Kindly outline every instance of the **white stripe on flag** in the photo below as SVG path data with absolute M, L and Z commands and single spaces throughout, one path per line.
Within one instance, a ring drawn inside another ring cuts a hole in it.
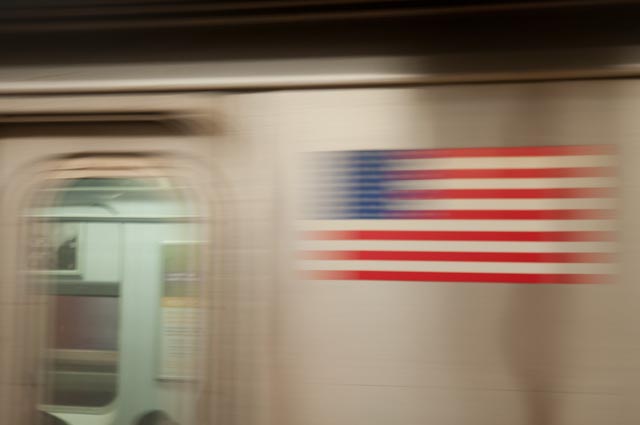
M 598 177 L 586 177 L 582 178 L 515 178 L 493 179 L 438 179 L 416 180 L 390 180 L 385 182 L 385 187 L 394 190 L 426 190 L 431 189 L 435 190 L 444 189 L 534 189 L 577 188 L 612 188 L 616 187 L 616 180 L 612 178 Z
M 410 231 L 433 230 L 478 231 L 603 231 L 614 231 L 616 222 L 612 220 L 447 220 L 443 219 L 429 220 L 364 220 L 301 220 L 297 222 L 297 230 L 355 230 L 405 230 Z
M 551 253 L 555 252 L 598 253 L 614 253 L 617 245 L 613 242 L 497 242 L 475 241 L 396 241 L 364 240 L 299 240 L 298 248 L 304 250 L 317 250 L 336 251 L 340 250 L 353 251 L 361 250 L 378 251 L 434 251 L 457 252 L 538 252 Z
M 440 158 L 418 159 L 402 159 L 389 161 L 389 168 L 395 170 L 435 170 L 458 169 L 480 169 L 549 168 L 576 167 L 612 167 L 616 165 L 616 160 L 614 156 L 606 155 L 583 155 L 581 156 L 555 156 L 533 157 L 496 157 L 464 158 Z
M 489 273 L 502 273 L 567 274 L 610 274 L 615 272 L 615 265 L 604 263 L 526 263 L 504 262 L 457 262 L 423 261 L 380 261 L 358 260 L 305 260 L 300 262 L 303 270 L 356 270 L 379 271 L 413 271 L 436 272 L 466 272 Z
M 613 209 L 616 205 L 616 200 L 608 198 L 589 198 L 585 199 L 429 199 L 407 200 L 395 200 L 389 203 L 388 208 L 392 210 L 425 210 L 429 211 L 436 210 L 537 210 L 582 209 Z

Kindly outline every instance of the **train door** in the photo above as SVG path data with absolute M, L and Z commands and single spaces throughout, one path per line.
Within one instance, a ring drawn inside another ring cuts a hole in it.
M 41 366 L 42 380 L 40 400 L 41 410 L 70 424 L 83 424 L 88 414 L 105 417 L 103 423 L 110 423 L 120 409 L 122 416 L 170 418 L 179 415 L 190 424 L 189 412 L 183 412 L 189 404 L 189 378 L 194 377 L 197 309 L 196 301 L 200 292 L 197 252 L 202 241 L 196 227 L 194 208 L 180 193 L 181 188 L 160 173 L 138 176 L 140 170 L 145 170 L 144 160 L 128 165 L 136 170 L 135 177 L 125 170 L 104 172 L 111 162 L 122 162 L 124 158 L 108 157 L 82 159 L 94 163 L 79 175 L 50 177 L 55 181 L 63 181 L 64 186 L 45 187 L 35 193 L 34 200 L 27 211 L 28 226 L 26 234 L 28 279 L 32 285 L 42 285 L 46 311 L 45 339 Z M 168 393 L 159 381 L 176 380 Z
M 162 101 L 136 98 L 67 101 L 68 114 L 47 114 L 26 106 L 6 123 L 2 149 L 4 170 L 3 279 L 2 293 L 7 305 L 3 312 L 3 390 L 2 423 L 85 425 L 190 424 L 208 422 L 209 404 L 205 394 L 212 390 L 207 356 L 211 345 L 208 306 L 214 280 L 208 272 L 216 257 L 211 252 L 210 198 L 203 183 L 209 180 L 206 163 L 213 135 L 205 130 L 194 131 L 184 111 L 158 111 L 181 100 L 179 96 Z

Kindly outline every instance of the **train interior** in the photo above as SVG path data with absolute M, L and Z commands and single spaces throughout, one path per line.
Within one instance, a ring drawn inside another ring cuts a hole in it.
M 194 336 L 189 334 L 197 325 L 194 317 L 198 295 L 197 267 L 193 261 L 201 240 L 194 209 L 182 188 L 174 185 L 168 176 L 91 177 L 90 169 L 85 177 L 64 180 L 64 184 L 54 188 L 43 188 L 33 193 L 33 202 L 24 213 L 31 224 L 27 230 L 32 245 L 28 246 L 27 272 L 30 282 L 44 290 L 46 326 L 44 330 L 42 369 L 41 409 L 71 424 L 82 423 L 83 414 L 95 419 L 91 423 L 110 423 L 115 412 L 122 416 L 142 416 L 145 412 L 163 411 L 176 420 L 190 422 L 193 366 L 178 350 L 193 351 Z

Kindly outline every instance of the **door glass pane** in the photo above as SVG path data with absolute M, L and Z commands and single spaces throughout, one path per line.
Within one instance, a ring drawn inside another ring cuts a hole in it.
M 118 397 L 127 398 L 126 410 L 119 413 L 117 424 L 126 424 L 148 411 L 162 411 L 169 417 L 188 423 L 187 410 L 175 403 L 185 398 L 177 395 L 195 375 L 193 359 L 197 350 L 199 271 L 197 254 L 201 247 L 202 230 L 194 220 L 193 206 L 186 201 L 183 188 L 164 178 L 82 178 L 65 180 L 64 186 L 48 187 L 37 192 L 31 207 L 26 213 L 29 222 L 26 264 L 30 281 L 43 292 L 46 303 L 41 405 L 43 410 L 54 414 L 79 412 L 104 414 L 104 407 L 116 409 Z

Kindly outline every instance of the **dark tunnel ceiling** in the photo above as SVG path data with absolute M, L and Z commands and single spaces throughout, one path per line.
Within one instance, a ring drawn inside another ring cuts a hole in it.
M 527 1 L 471 0 L 443 0 L 435 1 L 421 0 L 278 0 L 249 1 L 197 0 L 5 0 L 0 3 L 2 30 L 51 26 L 59 22 L 60 28 L 102 26 L 178 25 L 181 21 L 184 25 L 195 24 L 220 24 L 229 23 L 327 19 L 372 18 L 417 15 L 475 14 L 519 10 L 547 10 L 597 8 L 630 5 L 639 2 L 632 0 L 531 0 Z
M 541 0 L 537 1 L 411 1 L 407 0 L 379 1 L 345 0 L 202 1 L 150 0 L 4 0 L 0 5 L 0 63 L 4 65 L 132 62 L 195 61 L 217 59 L 244 59 L 342 56 L 439 54 L 546 49 L 640 46 L 640 1 Z

